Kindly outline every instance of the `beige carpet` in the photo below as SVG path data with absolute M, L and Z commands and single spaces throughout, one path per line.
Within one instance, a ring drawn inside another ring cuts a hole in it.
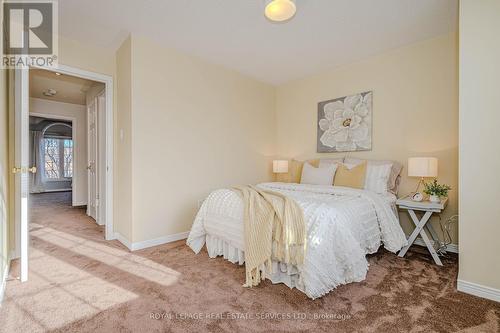
M 500 304 L 456 292 L 457 261 L 455 256 L 444 260 L 445 267 L 434 266 L 426 253 L 418 248 L 403 259 L 383 251 L 369 258 L 371 266 L 366 281 L 341 287 L 323 298 L 313 301 L 297 290 L 291 290 L 283 285 L 273 285 L 267 282 L 253 289 L 241 288 L 244 281 L 244 268 L 232 264 L 222 259 L 209 259 L 205 252 L 195 256 L 183 241 L 132 253 L 116 241 L 109 242 L 103 241 L 103 229 L 86 216 L 84 210 L 70 207 L 70 195 L 66 193 L 36 195 L 32 197 L 32 214 L 29 282 L 21 284 L 16 280 L 8 281 L 6 297 L 0 311 L 0 332 L 37 332 L 48 331 L 71 332 L 230 332 L 245 331 L 268 332 L 274 331 L 399 332 L 500 332 Z

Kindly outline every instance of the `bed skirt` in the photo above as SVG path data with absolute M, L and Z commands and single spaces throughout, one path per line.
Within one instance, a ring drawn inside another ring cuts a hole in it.
M 274 284 L 283 283 L 290 288 L 296 288 L 303 292 L 305 289 L 301 281 L 299 271 L 295 266 L 281 263 L 273 260 L 272 265 L 272 272 L 268 272 L 264 266 L 260 267 L 263 273 L 263 277 L 270 280 Z M 244 251 L 235 247 L 223 240 L 214 236 L 206 235 L 206 245 L 209 257 L 214 258 L 220 256 L 234 264 L 244 265 L 245 258 Z

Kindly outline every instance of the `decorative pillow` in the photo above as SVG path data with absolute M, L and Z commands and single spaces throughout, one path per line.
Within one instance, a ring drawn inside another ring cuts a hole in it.
M 373 165 L 379 165 L 390 164 L 392 165 L 391 170 L 388 181 L 387 187 L 388 191 L 394 194 L 397 194 L 399 186 L 400 180 L 400 174 L 402 170 L 403 166 L 399 162 L 395 161 L 383 160 L 370 160 L 366 162 L 368 162 L 368 166 Z M 346 164 L 352 164 L 357 165 L 367 160 L 351 158 L 346 158 L 345 161 Z
M 328 158 L 326 159 L 320 159 L 319 162 L 319 167 L 322 167 L 327 166 L 333 164 L 339 164 L 343 163 L 344 159 L 345 158 Z
M 367 163 L 367 169 L 365 183 L 365 189 L 381 194 L 384 194 L 388 192 L 388 184 L 392 167 L 392 164 L 382 164 L 378 165 Z
M 366 175 L 367 163 L 365 162 L 355 166 L 351 164 L 352 168 L 349 168 L 349 165 L 344 164 L 340 164 L 335 175 L 334 186 L 341 186 L 362 189 L 364 188 L 365 179 Z
M 323 167 L 315 167 L 308 163 L 304 163 L 302 171 L 301 181 L 300 182 L 301 184 L 322 185 L 332 185 L 336 170 L 337 170 L 337 165 L 333 164 Z
M 304 163 L 306 163 L 304 161 L 292 160 L 289 166 L 289 181 L 292 183 L 301 183 L 301 177 Z M 310 160 L 306 162 L 310 164 L 313 166 L 318 167 L 319 165 L 319 160 L 317 159 L 315 160 Z

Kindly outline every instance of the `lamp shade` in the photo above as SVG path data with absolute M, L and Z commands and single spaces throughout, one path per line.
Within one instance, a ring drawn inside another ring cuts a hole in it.
M 288 161 L 286 160 L 274 160 L 273 163 L 273 172 L 276 173 L 288 173 Z
M 414 157 L 408 159 L 408 176 L 411 177 L 422 177 L 422 178 L 426 177 L 433 178 L 438 176 L 438 159 L 430 157 Z

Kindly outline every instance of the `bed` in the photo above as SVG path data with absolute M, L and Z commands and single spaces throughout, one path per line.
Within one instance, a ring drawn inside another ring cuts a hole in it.
M 296 288 L 312 299 L 321 297 L 340 285 L 365 280 L 369 265 L 365 255 L 377 252 L 382 244 L 387 250 L 395 253 L 406 245 L 406 238 L 394 210 L 396 197 L 393 193 L 379 194 L 366 190 L 335 186 L 313 185 L 286 183 L 263 183 L 256 186 L 264 189 L 279 192 L 294 199 L 303 210 L 307 234 L 307 247 L 303 265 L 297 267 L 273 261 L 271 271 L 262 266 L 263 276 L 275 283 L 283 283 L 292 288 Z M 233 263 L 243 265 L 245 256 L 243 213 L 243 201 L 232 189 L 221 189 L 211 193 L 202 205 L 195 219 L 187 241 L 192 250 L 198 254 L 205 244 L 210 258 L 221 256 Z

